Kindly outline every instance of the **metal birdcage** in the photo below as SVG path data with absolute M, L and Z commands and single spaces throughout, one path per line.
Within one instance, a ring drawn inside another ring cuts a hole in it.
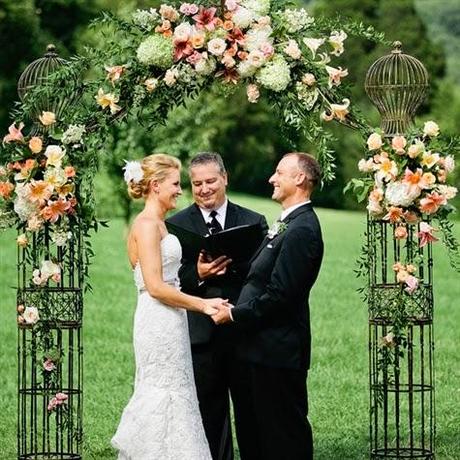
M 431 243 L 421 250 L 418 243 L 418 224 L 407 224 L 408 237 L 403 243 L 394 236 L 395 225 L 383 220 L 375 220 L 368 216 L 367 240 L 369 269 L 368 286 L 369 357 L 370 411 L 370 456 L 371 460 L 396 459 L 410 459 L 431 460 L 435 458 L 434 344 L 433 323 L 433 261 Z M 407 134 L 416 112 L 425 97 L 428 86 L 428 74 L 422 63 L 413 57 L 401 52 L 401 42 L 395 42 L 392 53 L 377 60 L 368 70 L 365 85 L 366 92 L 381 114 L 381 127 L 386 137 Z M 402 260 L 417 261 L 420 284 L 418 291 L 413 296 L 400 297 L 401 288 L 396 280 L 393 265 Z M 405 324 L 403 331 L 404 340 L 386 346 L 384 341 L 400 323 L 402 317 Z
M 392 53 L 380 58 L 372 64 L 367 73 L 365 83 L 365 89 L 369 97 L 377 108 L 381 116 L 381 128 L 385 136 L 389 137 L 406 133 L 412 122 L 418 108 L 425 98 L 429 84 L 428 74 L 424 65 L 414 57 L 403 53 L 401 41 L 394 41 Z
M 27 102 L 28 96 L 33 89 L 45 85 L 49 76 L 67 64 L 67 61 L 59 57 L 53 44 L 48 44 L 45 55 L 29 64 L 20 76 L 17 87 L 18 94 L 21 102 Z M 70 98 L 63 93 L 51 88 L 38 97 L 28 112 L 28 114 L 34 123 L 31 134 L 36 134 L 45 132 L 47 128 L 38 122 L 38 118 L 43 111 L 53 112 L 58 120 L 68 105 L 75 101 L 73 97 Z M 66 86 L 71 82 L 67 81 Z M 78 95 L 75 91 L 74 96 Z

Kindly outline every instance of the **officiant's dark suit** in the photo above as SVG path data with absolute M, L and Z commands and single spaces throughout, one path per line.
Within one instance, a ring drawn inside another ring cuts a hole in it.
M 311 340 L 309 306 L 309 294 L 319 272 L 323 254 L 323 245 L 319 221 L 309 200 L 312 188 L 319 180 L 319 167 L 315 159 L 305 154 L 296 153 L 285 156 L 280 162 L 270 182 L 274 187 L 273 198 L 282 204 L 285 216 L 276 228 L 272 228 L 253 258 L 249 272 L 237 303 L 229 312 L 235 324 L 246 327 L 245 339 L 239 341 L 239 354 L 242 360 L 249 363 L 250 373 L 249 393 L 253 402 L 253 414 L 252 433 L 261 450 L 259 455 L 249 460 L 308 460 L 313 458 L 312 431 L 307 417 L 308 409 L 306 382 L 310 360 Z
M 246 419 L 245 412 L 250 405 L 245 392 L 246 384 L 244 371 L 241 364 L 236 360 L 235 347 L 238 340 L 238 330 L 230 325 L 216 326 L 210 317 L 188 311 L 189 328 L 192 346 L 192 354 L 197 392 L 205 430 L 214 460 L 228 460 L 233 458 L 229 403 L 229 390 L 232 397 L 235 413 L 237 435 L 240 452 L 244 452 L 253 448 L 252 437 L 244 426 Z M 267 226 L 265 218 L 261 215 L 227 200 L 225 194 L 227 182 L 225 170 L 222 160 L 218 154 L 198 154 L 191 162 L 190 173 L 195 203 L 168 219 L 172 223 L 203 235 L 215 230 L 216 225 L 219 230 L 246 224 L 261 224 L 261 240 L 266 232 Z M 228 299 L 231 304 L 236 302 L 249 267 L 249 260 L 253 254 L 248 254 L 247 261 L 238 264 L 230 263 L 226 260 L 212 268 L 212 274 L 201 280 L 196 260 L 183 259 L 179 273 L 181 288 L 184 292 L 206 298 L 217 297 Z M 218 222 L 219 215 L 211 217 L 210 212 L 216 209 L 220 212 L 225 212 L 225 219 Z M 241 433 L 249 433 L 245 438 Z

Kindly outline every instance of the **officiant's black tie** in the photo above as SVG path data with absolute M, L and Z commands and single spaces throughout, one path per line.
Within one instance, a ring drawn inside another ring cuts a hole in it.
M 222 231 L 222 227 L 216 217 L 217 213 L 214 209 L 210 214 L 211 220 L 206 224 L 208 227 L 210 233 L 213 234 Z

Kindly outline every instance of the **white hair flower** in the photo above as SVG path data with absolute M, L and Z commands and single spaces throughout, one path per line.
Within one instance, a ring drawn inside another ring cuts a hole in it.
M 140 161 L 125 161 L 125 166 L 123 167 L 124 171 L 124 179 L 128 185 L 131 181 L 135 183 L 140 182 L 143 178 L 144 174 L 141 165 Z

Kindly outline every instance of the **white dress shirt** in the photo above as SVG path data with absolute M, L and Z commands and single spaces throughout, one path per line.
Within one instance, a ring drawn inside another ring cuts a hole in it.
M 218 208 L 214 210 L 218 214 L 216 214 L 216 219 L 224 230 L 225 226 L 226 214 L 227 211 L 228 201 L 229 200 L 225 199 L 224 203 Z M 211 222 L 211 219 L 210 214 L 213 210 L 214 209 L 206 209 L 199 207 L 201 208 L 199 208 L 202 214 L 204 219 L 207 224 Z
M 307 201 L 302 202 L 291 206 L 283 210 L 279 219 L 279 220 L 283 220 L 291 213 L 296 209 L 302 206 L 311 202 L 311 200 L 307 200 Z

